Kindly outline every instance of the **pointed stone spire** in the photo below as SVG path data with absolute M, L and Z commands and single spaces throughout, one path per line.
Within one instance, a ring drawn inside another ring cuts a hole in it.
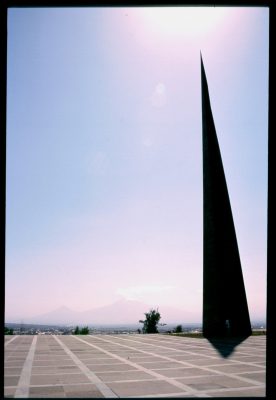
M 203 233 L 203 335 L 210 338 L 218 336 L 247 337 L 252 333 L 239 253 L 234 224 L 224 171 L 212 113 L 206 76 L 201 55 L 202 118 L 203 142 L 203 215 L 204 222 Z

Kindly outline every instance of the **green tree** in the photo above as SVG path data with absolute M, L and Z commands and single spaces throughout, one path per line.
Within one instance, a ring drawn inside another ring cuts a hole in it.
M 4 334 L 7 335 L 13 335 L 13 329 L 11 328 L 5 327 L 4 330 Z
M 139 320 L 139 323 L 143 323 L 144 324 L 142 330 L 143 328 L 143 333 L 147 333 L 149 334 L 154 333 L 158 333 L 158 331 L 157 326 L 161 318 L 161 316 L 158 310 L 151 309 L 148 313 L 145 313 L 146 320 Z
M 79 334 L 84 335 L 89 334 L 89 330 L 88 325 L 87 327 L 83 327 L 80 331 Z
M 73 334 L 78 335 L 80 334 L 80 331 L 78 325 L 75 329 Z
M 182 325 L 177 325 L 174 331 L 175 333 L 179 333 L 183 332 L 183 330 Z

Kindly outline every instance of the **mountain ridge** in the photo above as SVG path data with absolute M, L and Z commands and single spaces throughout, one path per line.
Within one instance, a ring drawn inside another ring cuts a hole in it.
M 108 305 L 89 309 L 84 311 L 77 311 L 73 310 L 68 307 L 63 305 L 51 311 L 38 315 L 24 319 L 24 323 L 55 324 L 64 324 L 68 325 L 81 324 L 131 324 L 135 324 L 144 319 L 144 314 L 153 308 L 158 308 L 135 300 L 127 300 L 121 299 Z M 158 309 L 161 315 L 160 323 L 176 323 L 186 321 L 189 323 L 197 322 L 201 320 L 200 315 L 196 315 L 193 313 L 168 306 L 160 306 Z

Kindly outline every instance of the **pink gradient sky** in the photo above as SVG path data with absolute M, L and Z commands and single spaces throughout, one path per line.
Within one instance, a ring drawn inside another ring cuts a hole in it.
M 214 117 L 226 175 L 239 246 L 251 318 L 264 318 L 266 310 L 267 117 L 268 107 L 268 8 L 232 8 L 212 9 L 165 11 L 130 8 L 53 9 L 49 8 L 9 8 L 8 24 L 7 202 L 6 225 L 6 320 L 11 322 L 49 311 L 64 305 L 79 311 L 115 302 L 120 297 L 140 300 L 152 306 L 168 305 L 192 311 L 201 321 L 202 305 L 202 162 L 200 76 L 200 49 L 203 55 Z

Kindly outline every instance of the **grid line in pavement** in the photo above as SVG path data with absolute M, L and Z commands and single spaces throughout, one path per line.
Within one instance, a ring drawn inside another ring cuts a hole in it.
M 257 381 L 252 379 L 239 376 L 236 374 L 224 372 L 212 368 L 212 365 L 211 367 L 201 366 L 200 369 L 208 372 L 215 373 L 216 373 L 220 375 L 225 375 L 231 377 L 235 377 L 245 382 L 259 386 L 263 385 L 261 383 Z M 177 363 L 182 364 L 185 366 L 194 368 L 198 368 L 199 367 L 190 362 L 186 361 L 184 361 L 176 360 L 170 357 L 159 355 L 157 356 L 164 359 L 165 359 L 169 361 L 174 361 Z M 116 343 L 117 345 L 127 347 L 131 349 L 135 349 L 137 348 L 133 347 Z M 121 338 L 121 340 L 126 341 L 131 341 L 133 342 L 135 340 L 125 338 Z M 143 352 L 148 354 L 153 355 L 154 353 L 143 351 Z M 100 338 L 97 337 L 98 340 L 108 341 L 107 340 Z M 256 367 L 260 370 L 263 371 L 262 367 L 258 366 Z M 159 347 L 166 348 L 168 347 L 163 346 L 157 346 Z M 169 349 L 172 350 L 172 348 Z M 184 349 L 183 352 L 185 352 Z M 218 367 L 221 368 L 221 366 Z
M 19 337 L 16 335 L 15 336 L 8 340 L 8 338 L 5 342 L 5 346 L 7 346 L 8 345 L 16 339 Z
M 147 398 L 151 397 L 162 398 L 213 397 L 264 397 L 266 366 L 257 363 L 265 361 L 266 337 L 250 337 L 237 347 L 230 357 L 226 358 L 216 351 L 206 339 L 195 339 L 184 337 L 174 337 L 160 334 L 152 335 L 131 334 L 133 335 L 90 335 L 86 336 L 66 335 L 40 335 L 36 336 L 20 335 L 12 340 L 6 336 L 5 357 L 5 397 L 54 398 L 95 398 L 100 397 Z M 25 394 L 18 396 L 24 374 L 29 376 L 25 381 Z
M 104 396 L 104 397 L 113 398 L 117 398 L 118 396 L 103 382 L 76 356 L 63 342 L 56 337 L 58 336 L 54 336 L 54 338 L 60 345 L 64 350 L 72 359 L 74 362 L 85 375 L 99 390 Z
M 127 364 L 136 368 L 140 371 L 142 371 L 154 377 L 159 379 L 164 380 L 168 383 L 175 386 L 180 389 L 184 390 L 189 393 L 194 393 L 195 391 L 188 386 L 177 381 L 173 379 L 169 379 L 163 375 L 143 367 L 136 363 L 130 361 L 110 352 L 105 350 L 100 347 L 90 343 L 82 339 L 78 338 L 74 336 L 74 338 L 79 340 L 90 346 L 92 346 L 119 360 Z
M 31 371 L 34 357 L 37 340 L 37 336 L 35 336 L 32 341 L 29 351 L 24 364 L 22 370 L 14 397 L 19 398 L 28 398 L 29 396 L 29 390 L 31 375 Z

